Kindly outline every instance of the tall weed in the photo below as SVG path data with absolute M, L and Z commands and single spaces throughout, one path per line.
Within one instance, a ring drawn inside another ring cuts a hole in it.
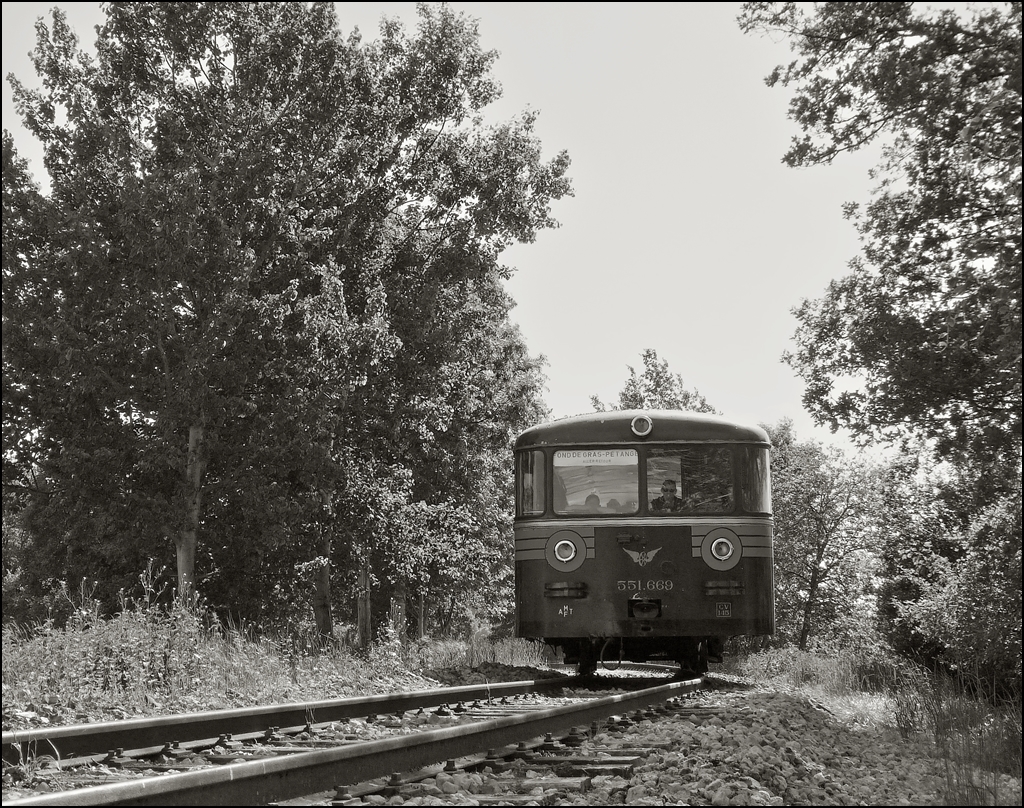
M 73 605 L 71 617 L 59 629 L 53 619 L 31 626 L 5 625 L 2 632 L 4 720 L 57 721 L 65 722 L 107 720 L 145 714 L 226 708 L 300 699 L 326 699 L 380 691 L 417 683 L 395 656 L 382 650 L 370 659 L 356 657 L 339 647 L 309 645 L 305 633 L 268 638 L 250 626 L 224 625 L 198 600 L 171 599 L 153 584 L 157 577 L 151 569 L 141 575 L 136 597 L 123 596 L 119 614 L 103 620 L 86 584 L 74 591 L 64 586 L 61 597 Z
M 1018 794 L 1022 770 L 1022 755 L 1021 696 L 1019 688 L 994 700 L 979 697 L 979 693 L 990 692 L 975 674 L 966 674 L 962 670 L 955 675 L 933 675 L 919 692 L 923 723 L 934 739 L 945 763 L 948 798 L 951 804 L 967 805 L 996 804 L 1003 802 L 1008 776 L 1017 782 Z
M 887 690 L 889 682 L 900 675 L 904 667 L 899 662 L 863 651 L 843 651 L 825 656 L 785 646 L 751 653 L 736 661 L 736 672 L 751 679 L 793 687 L 813 689 L 825 694 L 841 696 L 857 693 L 871 693 Z

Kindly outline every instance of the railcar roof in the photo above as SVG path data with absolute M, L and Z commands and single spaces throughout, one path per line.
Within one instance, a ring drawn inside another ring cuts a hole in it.
M 678 441 L 711 442 L 761 443 L 766 445 L 770 443 L 767 433 L 761 428 L 738 424 L 717 416 L 676 410 L 618 410 L 592 413 L 560 419 L 533 427 L 522 432 L 515 441 L 515 448 L 520 449 L 533 446 L 647 442 L 656 443 Z M 630 424 L 637 415 L 645 415 L 651 419 L 653 428 L 648 436 L 639 438 L 631 432 Z

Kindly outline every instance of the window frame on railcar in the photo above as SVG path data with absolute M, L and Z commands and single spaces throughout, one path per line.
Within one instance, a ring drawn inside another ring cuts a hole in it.
M 770 444 L 761 438 L 687 438 L 684 425 L 659 436 L 629 442 L 610 440 L 604 443 L 585 431 L 586 441 L 544 440 L 515 448 L 515 520 L 551 519 L 568 520 L 584 518 L 629 518 L 771 516 Z M 589 492 L 575 486 L 571 496 L 557 487 L 563 483 L 559 470 L 572 467 L 563 460 L 574 452 L 582 458 L 578 469 L 584 469 L 588 453 L 594 462 L 588 471 L 594 484 Z M 612 484 L 620 484 L 613 473 L 628 467 L 621 460 L 630 453 L 635 457 L 636 488 L 633 500 L 625 493 L 615 497 L 618 507 L 608 507 Z M 673 510 L 653 511 L 652 503 L 667 480 L 672 480 L 687 504 Z M 688 476 L 683 472 L 688 462 L 692 469 L 702 464 L 713 466 L 702 473 L 717 487 L 693 488 L 692 481 L 696 474 Z M 729 473 L 726 477 L 708 461 L 728 457 Z M 591 493 L 600 500 L 596 505 L 583 507 L 578 499 Z M 607 425 L 598 421 L 593 430 L 598 439 Z M 676 462 L 679 466 L 677 474 L 669 462 L 651 462 L 656 460 Z

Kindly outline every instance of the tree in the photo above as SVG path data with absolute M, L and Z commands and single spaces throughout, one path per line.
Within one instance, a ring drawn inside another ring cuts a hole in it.
M 997 683 L 1013 692 L 1020 692 L 1022 664 L 1022 495 L 1020 486 L 977 515 L 967 529 L 965 558 L 956 569 L 953 618 L 943 624 L 946 629 L 945 642 L 954 652 L 951 656 L 961 665 L 978 672 L 983 679 Z
M 132 584 L 159 542 L 157 537 L 133 534 L 138 526 L 125 505 L 138 479 L 121 462 L 131 439 L 133 415 L 130 403 L 111 407 L 113 418 L 104 418 L 95 404 L 111 386 L 103 372 L 92 376 L 82 360 L 85 353 L 81 332 L 95 315 L 88 305 L 76 316 L 68 316 L 66 303 L 80 293 L 89 269 L 89 239 L 84 239 L 76 253 L 53 246 L 67 231 L 76 232 L 79 225 L 39 192 L 23 161 L 17 156 L 11 136 L 5 131 L 3 154 L 3 366 L 4 502 L 5 520 L 13 506 L 17 508 L 20 526 L 26 530 L 32 550 L 23 554 L 22 583 L 35 580 L 37 596 L 46 581 L 69 569 L 77 577 L 105 580 L 112 593 Z M 100 350 L 108 349 L 111 363 L 124 361 L 124 352 L 113 349 L 101 329 L 97 329 Z M 47 427 L 48 422 L 62 427 L 66 440 Z M 82 258 L 76 271 L 67 271 L 75 257 Z
M 512 491 L 507 470 L 511 467 L 511 447 L 515 434 L 543 417 L 541 398 L 542 377 L 538 362 L 528 356 L 517 328 L 506 320 L 510 304 L 497 277 L 490 277 L 464 286 L 436 304 L 431 318 L 402 316 L 402 310 L 419 295 L 394 296 L 393 321 L 405 349 L 360 391 L 359 411 L 390 413 L 389 430 L 376 436 L 378 451 L 410 470 L 410 521 L 398 514 L 386 540 L 375 544 L 375 568 L 385 570 L 385 589 L 418 598 L 425 609 L 434 596 L 444 595 L 465 606 L 490 582 L 500 581 L 512 571 L 511 530 Z
M 654 349 L 645 349 L 642 353 L 644 369 L 639 375 L 632 366 L 628 366 L 629 377 L 619 395 L 618 405 L 605 405 L 596 395 L 590 398 L 595 411 L 604 411 L 609 408 L 614 409 L 676 409 L 717 414 L 717 410 L 713 408 L 697 390 L 690 391 L 685 388 L 681 374 L 672 374 L 668 368 L 668 363 L 659 359 Z
M 315 204 L 302 184 L 307 168 L 333 155 L 326 135 L 336 129 L 338 113 L 326 107 L 322 91 L 337 87 L 342 70 L 324 70 L 333 17 L 323 8 L 276 6 L 231 9 L 217 4 L 111 5 L 97 43 L 98 65 L 76 50 L 76 40 L 59 11 L 54 12 L 52 33 L 40 22 L 34 58 L 44 89 L 30 92 L 13 80 L 16 100 L 29 128 L 42 140 L 53 187 L 46 253 L 36 263 L 49 272 L 46 291 L 55 303 L 29 296 L 5 315 L 20 382 L 37 390 L 63 388 L 76 411 L 60 419 L 58 407 L 37 413 L 39 463 L 57 483 L 55 494 L 39 502 L 37 512 L 52 525 L 73 503 L 101 516 L 97 532 L 113 539 L 102 524 L 117 503 L 129 519 L 116 543 L 132 546 L 128 533 L 170 538 L 176 547 L 179 589 L 194 589 L 195 554 L 210 482 L 233 488 L 231 479 L 208 475 L 224 432 L 255 409 L 249 387 L 259 382 L 273 350 L 265 341 L 292 311 L 301 268 L 315 278 L 333 269 L 301 204 Z M 58 361 L 48 367 L 21 345 L 22 338 L 56 345 Z M 308 295 L 338 305 L 335 287 L 318 285 Z M 81 539 L 82 556 L 91 555 L 96 535 Z M 291 29 L 303 31 L 294 51 L 287 48 Z M 301 244 L 306 260 L 297 268 L 294 252 Z M 345 330 L 345 319 L 335 316 L 334 331 Z
M 98 61 L 85 57 L 58 9 L 51 30 L 39 22 L 35 63 L 44 87 L 31 92 L 14 81 L 15 98 L 28 127 L 43 143 L 52 185 L 47 211 L 5 256 L 4 361 L 24 404 L 9 414 L 5 390 L 4 424 L 25 448 L 18 469 L 40 468 L 47 482 L 35 490 L 36 537 L 48 543 L 42 558 L 96 558 L 99 545 L 111 550 L 95 563 L 125 569 L 125 550 L 157 554 L 168 537 L 176 546 L 179 587 L 188 591 L 201 579 L 225 607 L 262 608 L 253 595 L 295 576 L 296 564 L 314 576 L 319 630 L 330 632 L 330 575 L 336 544 L 364 534 L 345 507 L 360 497 L 412 502 L 400 459 L 428 418 L 401 418 L 445 409 L 435 379 L 446 379 L 453 401 L 490 396 L 501 405 L 470 411 L 476 427 L 526 415 L 534 406 L 536 368 L 517 333 L 500 330 L 507 307 L 479 319 L 500 338 L 473 352 L 484 325 L 457 337 L 438 361 L 426 361 L 430 345 L 415 328 L 439 341 L 450 324 L 491 300 L 506 269 L 497 262 L 503 248 L 554 225 L 549 202 L 570 193 L 567 154 L 542 161 L 531 115 L 488 128 L 479 114 L 500 92 L 490 73 L 497 54 L 481 50 L 475 22 L 446 8 L 420 5 L 417 34 L 385 20 L 379 44 L 340 35 L 333 4 L 111 3 L 97 41 Z M 470 383 L 462 371 L 483 355 L 491 376 Z M 452 445 L 477 437 L 469 428 L 452 431 Z M 501 429 L 494 427 L 479 452 L 491 451 Z
M 511 569 L 511 488 L 509 484 L 510 449 L 515 433 L 541 419 L 540 393 L 542 385 L 539 363 L 528 355 L 518 329 L 507 320 L 511 304 L 496 272 L 475 273 L 442 290 L 430 283 L 430 273 L 417 270 L 423 261 L 408 255 L 394 262 L 387 276 L 389 322 L 403 347 L 389 362 L 371 370 L 367 383 L 355 392 L 347 442 L 408 472 L 399 507 L 383 517 L 389 528 L 372 545 L 367 557 L 377 574 L 373 589 L 386 605 L 393 595 L 399 607 L 406 596 L 419 599 L 422 608 L 429 608 L 431 599 L 444 593 L 465 605 L 487 580 L 500 580 L 503 568 Z M 353 532 L 365 534 L 359 520 L 352 520 Z
M 3 362 L 3 480 L 5 500 L 7 496 L 25 495 L 31 483 L 24 475 L 32 470 L 30 436 L 33 428 L 31 395 L 24 385 L 18 382 L 14 364 L 9 357 L 7 348 L 10 335 L 6 327 L 6 310 L 9 305 L 17 306 L 24 297 L 39 296 L 46 283 L 45 275 L 31 272 L 34 259 L 43 249 L 42 236 L 39 221 L 45 217 L 46 202 L 30 175 L 26 161 L 18 156 L 11 134 L 5 128 L 2 139 L 3 181 L 2 191 L 3 209 L 2 227 L 3 295 L 5 314 Z
M 849 275 L 830 284 L 823 297 L 797 306 L 796 350 L 784 357 L 806 382 L 804 403 L 820 423 L 846 427 L 863 438 L 894 437 L 907 428 L 934 439 L 943 457 L 972 453 L 1018 461 L 1021 431 L 1021 3 L 978 4 L 967 11 L 923 8 L 913 3 L 826 3 L 809 5 L 790 3 L 745 3 L 739 21 L 742 30 L 788 36 L 798 58 L 772 72 L 766 83 L 793 87 L 790 116 L 803 130 L 783 159 L 790 166 L 820 165 L 879 140 L 883 147 L 878 192 L 862 213 L 854 203 L 846 208 L 862 235 L 865 254 L 851 262 Z
M 910 444 L 888 466 L 884 486 L 885 541 L 881 544 L 882 582 L 878 592 L 880 627 L 883 635 L 896 651 L 935 666 L 954 667 L 977 675 L 980 681 L 1001 687 L 1019 685 L 1021 670 L 1021 504 L 1019 487 L 981 508 L 972 493 L 975 477 L 960 466 L 930 463 L 927 453 Z M 991 501 L 987 493 L 979 501 Z
M 763 425 L 772 440 L 772 493 L 775 528 L 776 611 L 779 618 L 779 636 L 805 650 L 812 644 L 827 646 L 863 639 L 871 634 L 873 609 L 866 615 L 856 612 L 869 602 L 871 575 L 882 538 L 879 470 L 870 463 L 812 441 L 798 442 L 788 419 L 774 426 Z

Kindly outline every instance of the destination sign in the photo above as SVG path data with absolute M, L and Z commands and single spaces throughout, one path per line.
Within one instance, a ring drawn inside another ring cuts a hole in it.
M 577 449 L 556 451 L 553 458 L 555 467 L 574 466 L 599 466 L 636 465 L 638 461 L 638 454 L 636 449 Z

